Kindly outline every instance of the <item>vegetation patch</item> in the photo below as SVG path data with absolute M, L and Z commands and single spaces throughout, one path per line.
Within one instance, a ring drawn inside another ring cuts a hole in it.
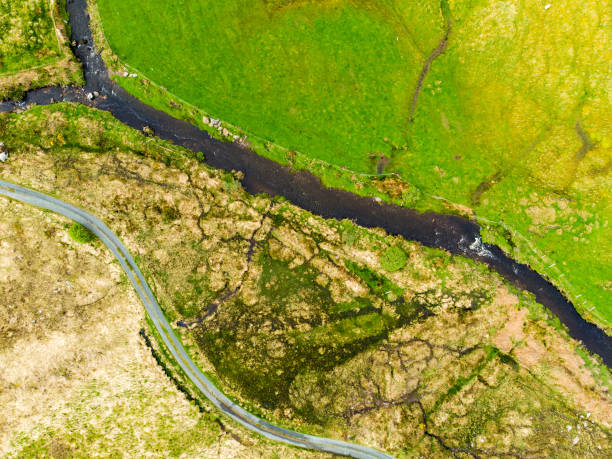
M 74 222 L 69 228 L 68 231 L 69 236 L 75 241 L 82 243 L 87 243 L 91 242 L 96 239 L 95 234 L 90 231 L 90 230 L 79 223 Z
M 4 37 L 0 50 L 0 73 L 5 73 L 23 70 L 33 66 L 50 63 L 59 58 L 61 54 L 58 41 L 55 35 L 51 5 L 48 0 L 8 0 L 0 3 L 0 34 Z
M 80 66 L 72 54 L 68 45 L 68 34 L 66 22 L 65 0 L 54 1 L 44 0 L 6 0 L 0 3 L 0 75 L 0 100 L 11 99 L 20 99 L 26 90 L 45 85 L 79 83 L 83 81 L 80 71 Z
M 398 456 L 440 457 L 454 450 L 478 456 L 531 455 L 589 457 L 594 450 L 609 455 L 612 405 L 609 393 L 609 371 L 562 330 L 550 325 L 546 311 L 529 296 L 516 291 L 481 264 L 342 221 L 322 219 L 278 199 L 249 195 L 227 175 L 203 165 L 190 152 L 125 127 L 107 114 L 80 106 L 64 104 L 52 107 L 35 107 L 22 114 L 0 114 L 0 135 L 14 154 L 0 170 L 1 177 L 62 198 L 98 215 L 123 240 L 136 259 L 163 308 L 191 356 L 231 399 L 268 420 L 296 430 L 364 443 Z M 399 247 L 409 258 L 403 267 L 391 272 L 381 266 L 380 257 L 391 247 Z M 0 270 L 7 255 L 26 268 L 38 249 L 22 260 L 3 242 L 0 246 Z M 182 454 L 175 435 L 156 435 L 150 437 L 165 441 L 160 450 Z M 17 235 L 29 245 L 24 224 L 0 228 L 0 234 Z M 180 383 L 183 375 L 159 348 L 158 356 L 166 361 L 165 368 Z M 65 444 L 87 445 L 88 436 L 76 442 L 74 434 L 63 436 L 54 431 L 52 436 Z M 23 445 L 36 445 L 31 456 L 44 446 L 30 436 Z M 174 209 L 176 218 L 165 218 L 162 208 Z M 96 245 L 75 244 L 77 249 L 100 250 Z M 144 347 L 137 324 L 132 337 Z M 53 283 L 51 291 L 61 285 L 66 296 L 70 291 L 65 283 Z M 202 431 L 220 432 L 202 420 Z M 92 435 L 112 428 L 103 423 Z M 194 447 L 212 443 L 183 441 Z M 3 298 L 13 294 L 8 281 Z M 97 385 L 87 394 L 104 393 Z M 11 324 L 11 312 L 0 323 Z M 58 239 L 73 244 L 67 234 Z M 33 320 L 22 320 L 23 325 L 33 326 Z M 0 271 L 0 288 L 6 276 Z M 117 276 L 117 288 L 125 286 Z
M 225 138 L 238 135 L 261 154 L 297 168 L 305 168 L 322 177 L 324 183 L 420 209 L 475 216 L 485 228 L 484 240 L 497 243 L 513 256 L 550 278 L 575 304 L 582 316 L 606 328 L 612 325 L 610 301 L 610 206 L 607 191 L 610 187 L 611 142 L 607 117 L 611 107 L 607 97 L 608 25 L 602 3 L 571 1 L 556 5 L 462 2 L 388 1 L 282 2 L 257 0 L 168 5 L 161 0 L 128 4 L 118 0 L 98 0 L 105 35 L 112 49 L 105 54 L 116 71 L 119 83 L 143 100 Z M 212 118 L 223 120 L 221 131 L 210 123 Z M 123 70 L 138 74 L 138 78 L 123 78 Z M 150 23 L 162 25 L 151 31 Z
M 388 248 L 380 258 L 380 262 L 383 269 L 389 272 L 397 271 L 403 268 L 406 264 L 407 260 L 407 256 L 405 252 L 400 248 L 396 246 L 393 246 Z

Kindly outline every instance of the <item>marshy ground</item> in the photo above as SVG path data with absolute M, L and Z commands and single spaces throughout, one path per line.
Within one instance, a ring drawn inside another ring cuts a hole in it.
M 2 371 L 0 378 L 0 456 L 5 457 L 114 457 L 118 456 L 197 457 L 323 457 L 318 455 L 292 449 L 254 437 L 251 433 L 219 417 L 212 407 L 192 404 L 159 365 L 139 331 L 146 326 L 143 307 L 110 252 L 99 241 L 79 242 L 70 237 L 71 222 L 54 214 L 1 198 L 0 204 L 0 364 Z
M 126 128 L 107 114 L 74 105 L 63 104 L 0 117 L 0 135 L 12 156 L 0 170 L 0 177 L 60 197 L 101 217 L 130 249 L 190 352 L 224 391 L 255 412 L 286 426 L 375 446 L 399 456 L 494 455 L 508 454 L 595 457 L 611 452 L 609 370 L 596 364 L 530 297 L 514 290 L 479 264 L 350 223 L 321 219 L 285 202 L 246 194 L 232 174 L 219 172 L 197 162 L 192 153 Z M 126 334 L 128 344 L 137 340 L 141 317 L 127 329 L 121 320 L 103 326 L 114 336 Z M 21 447 L 45 448 L 49 445 L 26 437 Z M 93 269 L 93 277 L 113 283 L 113 274 Z M 65 225 L 52 237 L 71 245 Z M 95 243 L 71 249 L 98 253 Z M 250 444 L 250 450 L 261 451 L 259 444 Z M 115 287 L 127 295 L 124 284 Z M 35 338 L 44 346 L 45 335 Z M 32 268 L 19 275 L 34 275 Z M 91 254 L 85 266 L 96 261 Z M 65 278 L 64 271 L 51 278 Z

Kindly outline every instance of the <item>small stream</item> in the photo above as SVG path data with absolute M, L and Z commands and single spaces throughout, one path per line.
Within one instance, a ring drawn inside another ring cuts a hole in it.
M 382 203 L 341 190 L 324 187 L 318 178 L 306 171 L 293 171 L 257 154 L 238 144 L 219 141 L 187 122 L 176 119 L 141 102 L 111 80 L 100 56 L 93 47 L 86 0 L 68 0 L 67 4 L 72 32 L 72 38 L 78 45 L 72 49 L 83 65 L 86 83 L 84 87 L 44 88 L 28 92 L 23 102 L 0 102 L 0 112 L 22 109 L 31 104 L 48 105 L 62 101 L 77 102 L 109 112 L 124 124 L 139 130 L 146 126 L 152 128 L 157 136 L 196 152 L 203 152 L 209 165 L 218 169 L 243 171 L 242 185 L 249 193 L 266 193 L 272 196 L 281 195 L 293 204 L 325 218 L 350 219 L 362 226 L 383 228 L 390 234 L 399 235 L 430 247 L 445 249 L 454 254 L 465 256 L 486 264 L 515 286 L 534 294 L 537 301 L 545 306 L 565 324 L 573 338 L 581 341 L 588 350 L 600 356 L 608 367 L 612 367 L 612 338 L 595 325 L 584 320 L 558 289 L 532 269 L 511 259 L 498 246 L 482 243 L 479 225 L 463 217 L 433 213 L 421 213 L 394 205 Z M 91 101 L 86 94 L 95 92 L 101 94 Z

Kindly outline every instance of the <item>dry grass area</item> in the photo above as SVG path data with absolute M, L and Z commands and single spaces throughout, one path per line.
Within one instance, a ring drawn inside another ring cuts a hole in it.
M 12 155 L 0 169 L 0 177 L 57 196 L 92 212 L 107 223 L 136 257 L 161 304 L 201 366 L 218 378 L 223 389 L 250 409 L 285 425 L 382 448 L 400 457 L 497 456 L 601 457 L 612 453 L 609 372 L 566 335 L 529 296 L 511 288 L 482 265 L 350 223 L 321 219 L 285 202 L 246 194 L 232 175 L 216 171 L 197 162 L 189 152 L 123 127 L 107 115 L 81 107 L 63 105 L 0 117 L 0 136 Z M 176 424 L 161 415 L 135 414 L 103 409 L 100 416 L 88 421 L 116 443 L 114 424 L 124 419 L 157 423 L 156 435 L 172 446 Z M 201 420 L 184 422 L 181 442 L 199 428 L 201 448 L 220 429 Z M 407 258 L 389 271 L 381 261 L 392 245 L 401 249 Z M 123 364 L 140 383 L 146 371 L 125 360 Z M 141 319 L 122 337 L 136 342 Z M 121 394 L 107 389 L 119 406 L 130 405 Z M 83 444 L 98 444 L 100 437 L 83 435 Z M 126 355 L 142 344 L 126 347 Z M 66 418 L 57 425 L 71 425 Z M 114 423 L 103 424 L 109 415 Z M 95 388 L 87 394 L 106 391 Z
M 121 270 L 108 251 L 98 242 L 83 244 L 72 241 L 67 234 L 67 221 L 53 214 L 0 198 L 0 399 L 0 455 L 4 457 L 224 457 L 296 457 L 297 451 L 265 443 L 239 428 L 218 423 L 214 411 L 202 413 L 179 392 L 161 370 L 138 332 L 143 325 L 143 308 L 133 291 L 121 278 Z

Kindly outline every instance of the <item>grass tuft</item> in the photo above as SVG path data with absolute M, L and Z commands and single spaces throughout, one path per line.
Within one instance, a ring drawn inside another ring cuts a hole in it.
M 94 241 L 96 238 L 95 234 L 81 224 L 75 222 L 68 228 L 68 233 L 72 240 L 81 243 L 88 243 Z

